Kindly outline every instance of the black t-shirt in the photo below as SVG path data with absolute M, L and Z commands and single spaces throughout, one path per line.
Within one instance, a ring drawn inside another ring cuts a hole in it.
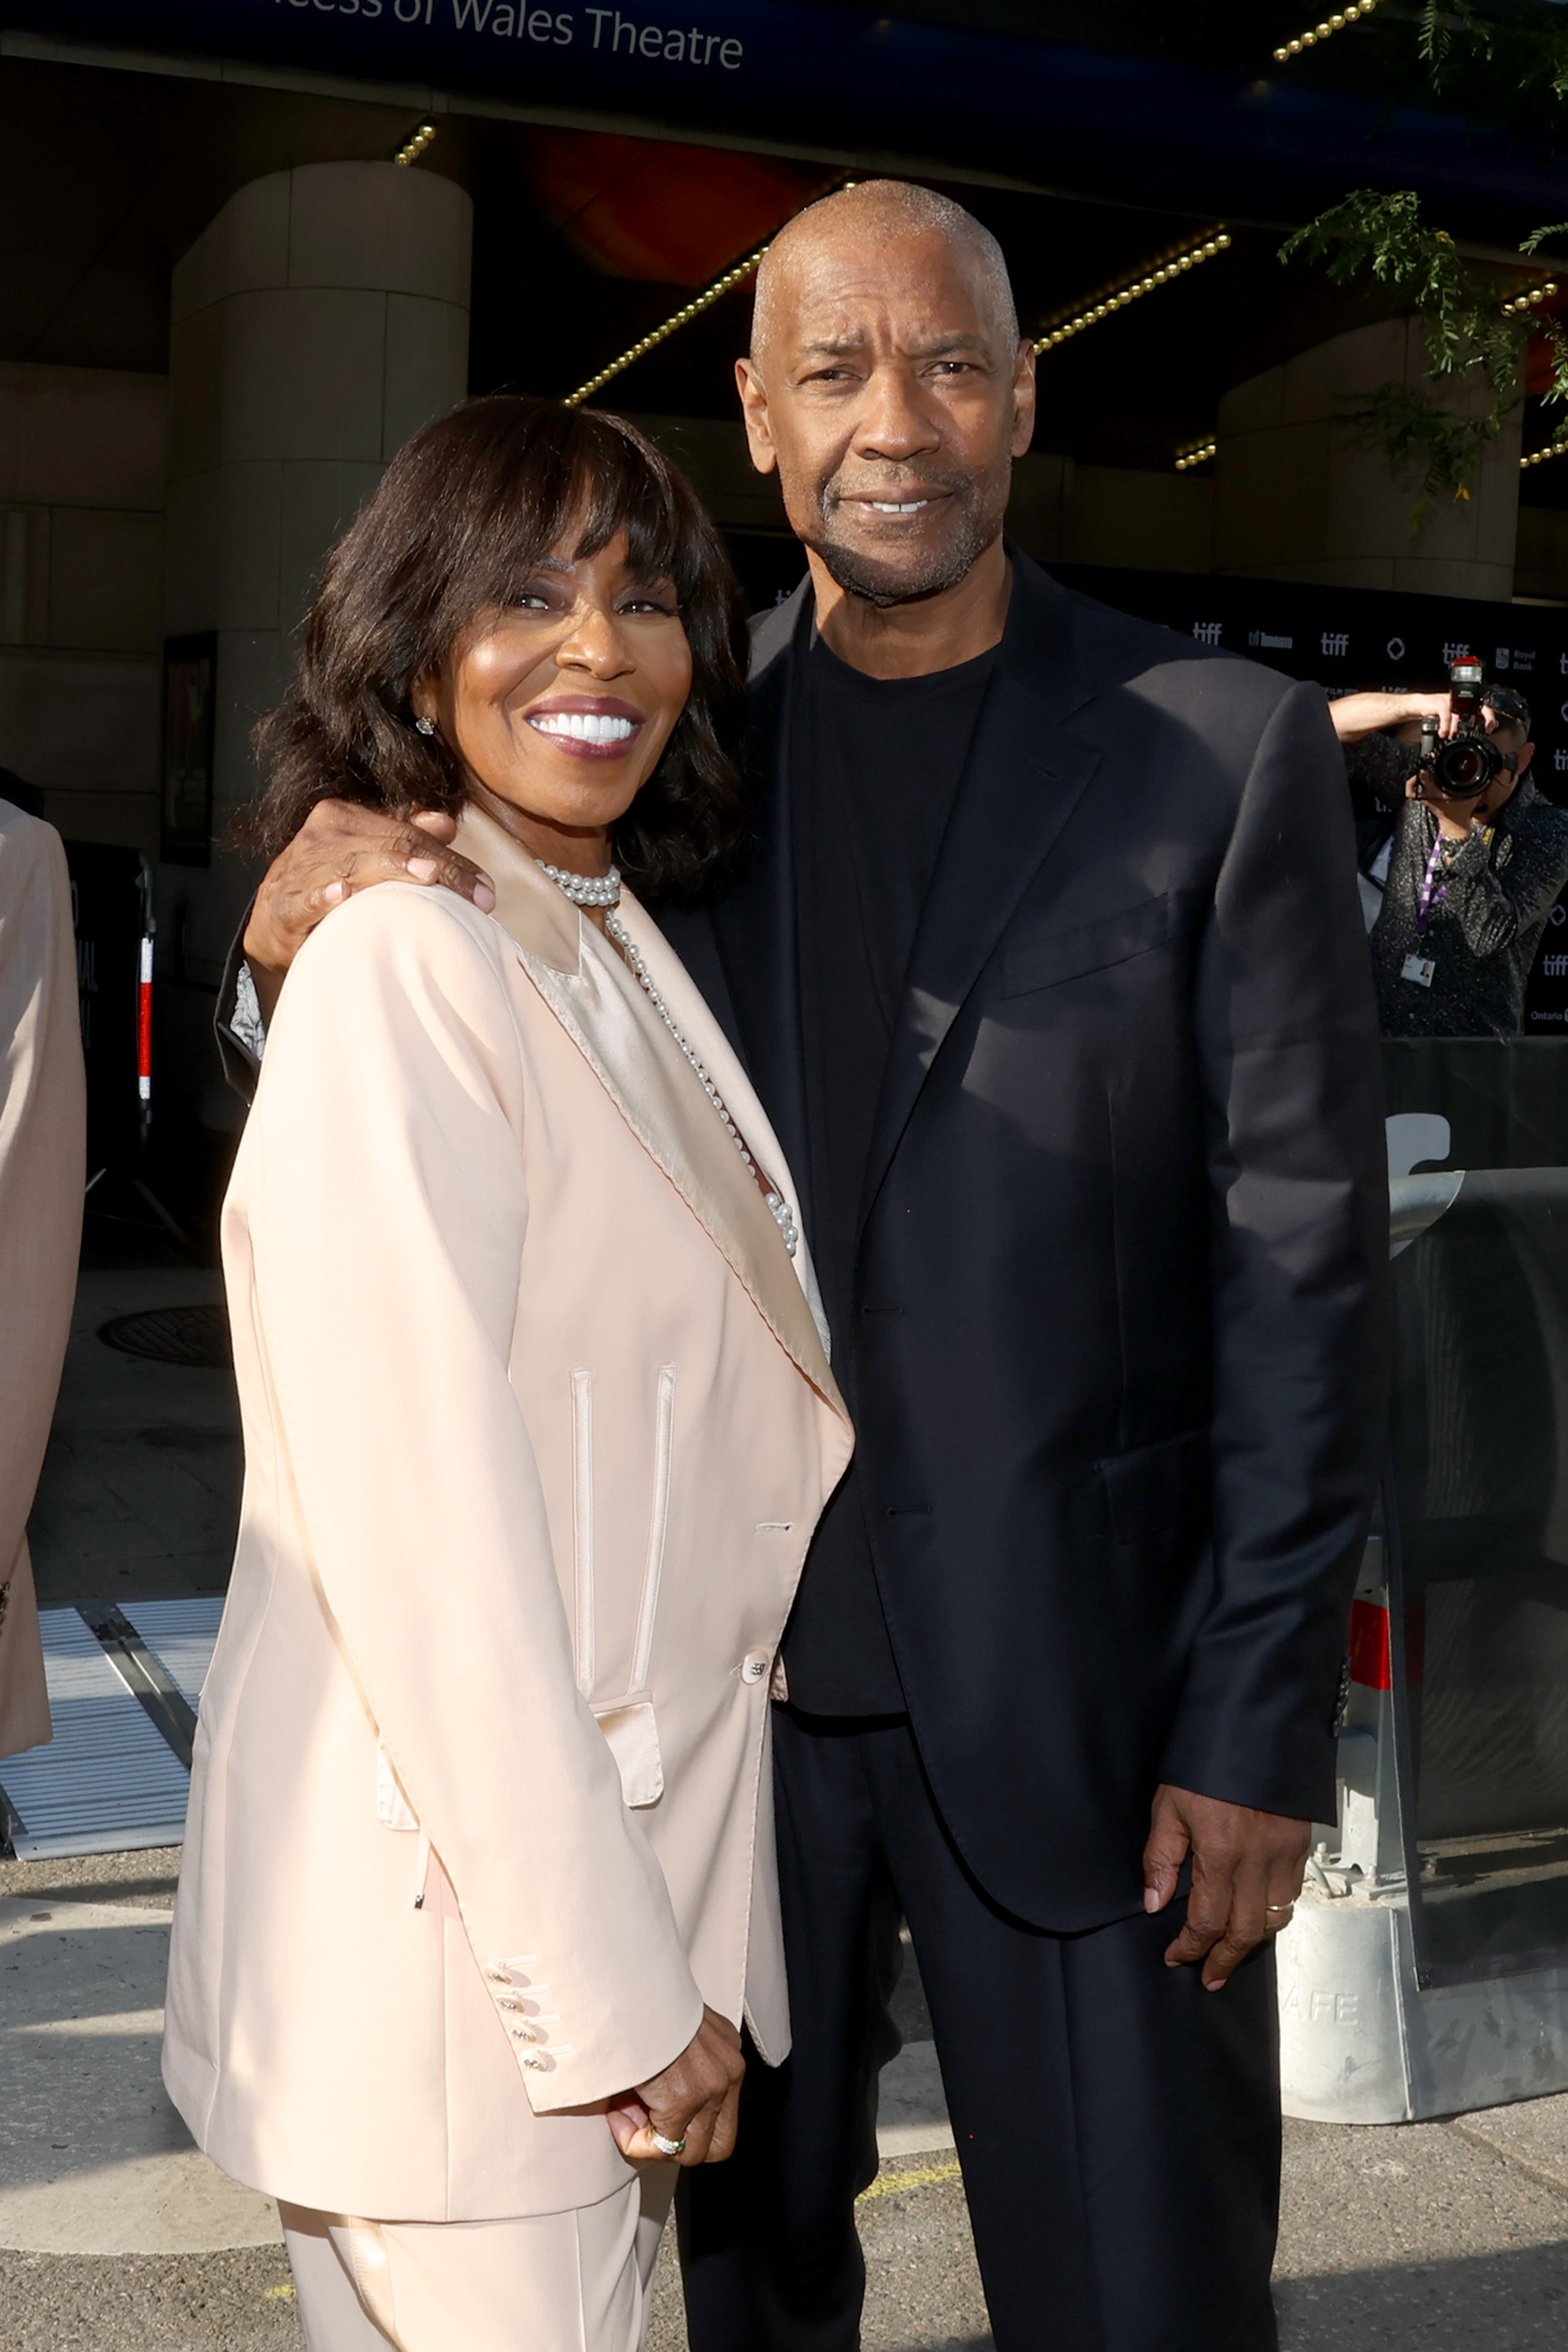
M 994 651 L 956 667 L 908 680 L 870 678 L 844 663 L 815 638 L 799 690 L 790 781 L 796 870 L 805 1097 L 810 1141 L 808 1234 L 834 1339 L 834 1366 L 854 1410 L 850 1362 L 856 1237 L 873 1129 L 896 1015 L 919 920 L 996 658 Z M 785 1661 L 792 1702 L 815 1714 L 859 1716 L 903 1712 L 904 1704 L 875 1583 L 856 1472 L 852 1464 L 822 1517 L 787 1633 Z

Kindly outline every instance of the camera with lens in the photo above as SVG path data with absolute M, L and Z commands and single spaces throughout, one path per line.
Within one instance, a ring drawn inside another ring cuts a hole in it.
M 1485 791 L 1500 773 L 1515 769 L 1515 759 L 1499 747 L 1486 728 L 1484 667 L 1479 660 L 1467 656 L 1450 662 L 1451 706 L 1457 723 L 1455 733 L 1440 740 L 1438 719 L 1430 715 L 1423 720 L 1418 769 L 1430 777 L 1435 788 L 1452 798 L 1474 798 Z

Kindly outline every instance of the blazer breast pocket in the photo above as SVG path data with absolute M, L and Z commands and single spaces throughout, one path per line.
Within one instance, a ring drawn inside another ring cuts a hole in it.
M 999 964 L 999 996 L 1004 999 L 1054 986 L 1126 961 L 1171 941 L 1176 928 L 1176 895 L 1169 891 L 1085 925 L 1030 936 L 1004 949 Z

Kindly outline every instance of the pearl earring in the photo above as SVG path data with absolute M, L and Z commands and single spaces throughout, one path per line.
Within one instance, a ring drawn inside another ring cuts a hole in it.
M 427 717 L 418 717 L 415 721 L 416 730 L 428 738 L 435 733 L 435 722 Z

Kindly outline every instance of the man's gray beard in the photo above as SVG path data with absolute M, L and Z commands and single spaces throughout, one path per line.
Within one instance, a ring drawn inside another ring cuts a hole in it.
M 960 535 L 950 550 L 933 555 L 927 570 L 891 586 L 880 567 L 873 568 L 874 559 L 862 559 L 827 536 L 827 515 L 824 507 L 822 536 L 805 542 L 821 560 L 841 589 L 880 609 L 927 598 L 959 584 L 993 537 L 980 527 L 972 506 L 965 509 Z

